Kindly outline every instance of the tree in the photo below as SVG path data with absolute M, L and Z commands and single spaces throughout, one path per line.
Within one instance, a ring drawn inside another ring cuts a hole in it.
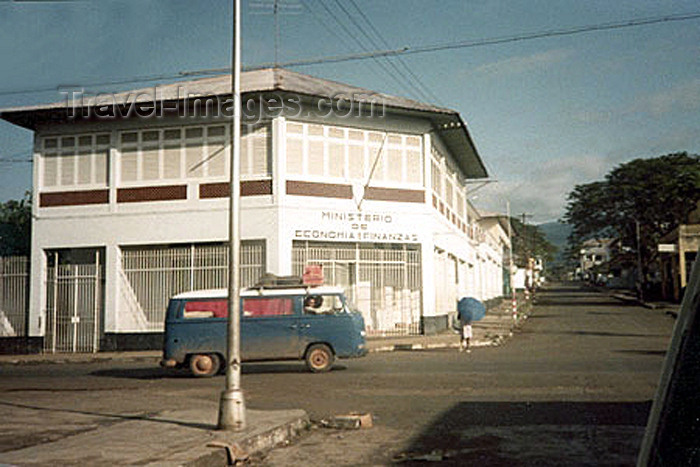
M 621 244 L 640 253 L 643 273 L 647 271 L 649 265 L 655 259 L 657 245 L 660 238 L 688 220 L 689 214 L 697 207 L 700 200 L 700 156 L 683 152 L 647 159 L 636 159 L 616 167 L 606 175 L 605 180 L 576 186 L 568 196 L 568 204 L 564 220 L 572 225 L 573 229 L 569 242 L 572 251 L 577 253 L 580 243 L 589 238 L 615 237 L 621 240 Z M 637 245 L 637 232 L 639 228 L 639 245 Z
M 541 258 L 547 262 L 552 262 L 557 249 L 554 245 L 550 243 L 542 232 L 536 225 L 524 224 L 519 220 L 515 218 L 511 218 L 511 223 L 513 231 L 512 245 L 515 263 L 522 267 L 526 266 L 527 257 L 537 257 Z
M 0 204 L 0 256 L 7 256 L 16 255 L 29 256 L 31 244 L 31 196 L 28 192 L 22 200 L 11 200 L 4 203 Z

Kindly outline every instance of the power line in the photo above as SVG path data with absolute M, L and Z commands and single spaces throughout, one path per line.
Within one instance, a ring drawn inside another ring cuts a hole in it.
M 312 58 L 277 64 L 281 67 L 295 67 L 355 61 L 384 57 L 399 56 L 435 52 L 454 49 L 469 48 L 525 41 L 545 38 L 575 35 L 584 33 L 627 28 L 670 22 L 676 22 L 700 19 L 700 12 L 686 14 L 631 20 L 540 32 L 475 40 L 454 42 L 420 46 L 408 46 L 396 49 L 371 51 L 360 53 Z M 105 86 L 143 82 L 149 82 L 177 78 L 220 74 L 230 72 L 229 67 L 184 71 L 173 74 L 166 74 L 129 78 L 113 81 L 85 83 L 84 85 L 62 85 L 30 89 L 0 91 L 0 96 L 53 91 L 58 91 L 64 88 L 75 88 L 93 86 Z M 242 68 L 247 71 L 271 67 L 272 64 L 265 63 Z
M 367 50 L 367 48 L 359 38 L 345 25 L 334 11 L 330 9 L 323 0 L 318 0 L 318 2 L 326 12 L 357 45 L 363 50 Z M 410 94 L 414 93 L 410 86 L 406 86 L 406 84 L 399 81 L 397 77 L 388 70 L 384 63 L 377 58 L 369 56 L 388 76 L 388 77 L 392 79 Z
M 300 0 L 301 4 L 305 10 L 313 15 L 315 20 L 325 29 L 332 35 L 336 37 L 341 43 L 347 47 L 347 39 L 342 37 L 335 29 L 331 28 L 323 18 L 318 14 L 316 9 L 312 8 L 307 4 L 305 0 Z M 377 77 L 381 77 L 380 76 L 376 69 L 372 67 L 368 66 L 368 69 L 372 71 Z
M 430 99 L 424 91 L 402 73 L 394 62 L 389 57 L 384 57 L 385 62 L 396 72 L 396 78 L 400 77 L 414 93 L 414 94 L 418 99 L 426 101 Z M 364 37 L 369 41 L 370 45 L 376 49 L 380 47 L 378 43 L 374 39 L 365 29 L 343 5 L 339 0 L 335 0 L 336 5 L 340 8 Z
M 411 69 L 406 63 L 401 56 L 396 56 L 397 60 L 402 66 L 406 72 L 410 75 L 417 84 L 417 86 L 424 95 L 428 96 L 428 100 L 432 100 L 436 103 L 440 103 L 440 100 Z M 349 0 L 355 9 L 360 15 L 383 45 L 387 48 L 391 48 L 391 46 L 378 29 L 377 29 L 369 18 L 357 4 L 356 0 Z
M 670 22 L 693 20 L 700 18 L 700 13 L 691 13 L 689 14 L 668 16 L 634 20 L 627 20 L 619 22 L 585 26 L 525 34 L 476 40 L 454 42 L 412 47 L 408 46 L 390 50 L 382 50 L 360 54 L 314 58 L 287 62 L 280 65 L 287 67 L 334 63 L 362 60 L 377 57 L 417 54 L 464 48 L 470 48 L 516 42 L 520 42 L 537 39 L 555 37 L 567 36 L 591 32 L 628 28 Z M 258 68 L 263 68 L 267 65 L 263 64 Z

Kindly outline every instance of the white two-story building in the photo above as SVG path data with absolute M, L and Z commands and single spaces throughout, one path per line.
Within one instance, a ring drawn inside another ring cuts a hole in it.
M 307 264 L 322 265 L 326 283 L 343 286 L 365 316 L 368 334 L 433 333 L 446 327 L 460 295 L 489 299 L 502 294 L 503 244 L 485 245 L 476 212 L 467 200 L 467 180 L 488 176 L 461 116 L 455 111 L 279 69 L 244 72 L 241 83 L 243 114 L 241 153 L 241 273 L 243 285 L 252 285 L 265 271 L 282 275 L 301 274 Z M 160 347 L 167 297 L 186 290 L 226 286 L 227 269 L 231 88 L 229 75 L 178 83 L 114 95 L 74 96 L 65 102 L 3 110 L 1 118 L 35 132 L 31 277 L 28 334 L 48 352 L 72 352 Z

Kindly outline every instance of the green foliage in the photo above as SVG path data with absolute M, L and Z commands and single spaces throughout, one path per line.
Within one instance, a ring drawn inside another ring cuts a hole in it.
M 31 198 L 28 192 L 23 200 L 11 200 L 4 203 L 0 204 L 0 256 L 5 256 L 18 255 L 29 256 L 31 243 Z
M 659 239 L 679 225 L 688 221 L 688 216 L 697 206 L 700 199 L 700 156 L 683 152 L 647 159 L 636 159 L 616 167 L 606 175 L 605 180 L 576 186 L 569 195 L 564 221 L 572 225 L 573 229 L 569 242 L 571 254 L 576 254 L 579 245 L 584 239 L 610 237 L 619 238 L 624 246 L 637 250 L 636 229 L 639 224 L 643 268 L 654 260 Z
M 515 263 L 519 266 L 524 267 L 528 257 L 539 257 L 545 260 L 546 263 L 552 262 L 557 251 L 557 247 L 550 242 L 539 228 L 538 226 L 529 224 L 524 224 L 519 220 L 515 218 L 511 218 L 511 223 L 513 231 L 513 251 L 515 259 Z

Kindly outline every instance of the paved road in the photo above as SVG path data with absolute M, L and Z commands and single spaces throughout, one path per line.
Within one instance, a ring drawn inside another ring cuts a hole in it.
M 300 363 L 245 364 L 242 381 L 248 407 L 258 409 L 303 408 L 315 421 L 352 411 L 373 413 L 375 428 L 356 431 L 316 429 L 290 447 L 278 449 L 254 463 L 262 465 L 384 465 L 399 461 L 408 465 L 426 460 L 441 460 L 444 464 L 521 465 L 574 463 L 619 465 L 633 463 L 674 321 L 661 312 L 620 303 L 601 294 L 573 287 L 557 286 L 541 294 L 533 314 L 521 331 L 501 347 L 476 349 L 469 355 L 446 350 L 373 354 L 364 359 L 342 362 L 331 374 L 309 375 Z M 149 362 L 113 362 L 83 365 L 41 365 L 0 367 L 0 419 L 11 421 L 0 426 L 0 463 L 3 451 L 30 446 L 109 423 L 119 423 L 132 417 L 174 408 L 205 407 L 218 400 L 224 378 L 201 380 L 166 373 Z

